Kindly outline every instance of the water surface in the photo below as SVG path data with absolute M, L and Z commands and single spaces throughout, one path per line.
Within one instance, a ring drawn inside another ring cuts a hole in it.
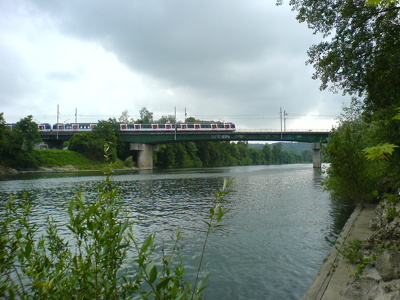
M 224 178 L 235 178 L 232 188 L 237 192 L 228 195 L 226 207 L 231 210 L 226 217 L 224 230 L 213 234 L 208 243 L 203 270 L 212 274 L 207 282 L 208 286 L 204 294 L 209 299 L 300 299 L 312 282 L 321 262 L 331 247 L 330 242 L 335 240 L 351 210 L 332 200 L 327 192 L 320 186 L 323 175 L 309 164 L 297 165 L 263 166 L 253 166 L 157 171 L 142 171 L 129 174 L 118 174 L 111 177 L 120 189 L 124 207 L 129 218 L 138 222 L 135 228 L 136 235 L 140 240 L 152 232 L 157 232 L 158 238 L 168 244 L 176 229 L 181 229 L 183 234 L 182 247 L 189 276 L 194 276 L 203 240 L 205 227 L 203 222 L 213 201 L 213 193 L 221 188 Z M 105 177 L 96 175 L 76 175 L 70 176 L 33 175 L 21 177 L 4 177 L 0 184 L 0 201 L 4 202 L 10 194 L 17 194 L 27 190 L 33 197 L 33 220 L 38 224 L 44 224 L 47 216 L 52 216 L 60 226 L 67 222 L 67 199 L 74 197 L 76 190 L 81 189 L 87 198 L 96 196 L 97 184 Z

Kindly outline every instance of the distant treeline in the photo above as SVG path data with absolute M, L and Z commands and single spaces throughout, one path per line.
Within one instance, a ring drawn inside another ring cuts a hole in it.
M 194 142 L 170 144 L 161 145 L 160 150 L 155 155 L 155 166 L 162 168 L 204 167 L 219 166 L 250 165 L 277 164 L 307 163 L 312 162 L 312 156 L 311 149 L 303 150 L 301 154 L 297 154 L 293 151 L 289 151 L 283 150 L 283 143 L 265 144 L 262 149 L 256 149 L 244 142 L 237 143 L 224 141 L 225 142 Z

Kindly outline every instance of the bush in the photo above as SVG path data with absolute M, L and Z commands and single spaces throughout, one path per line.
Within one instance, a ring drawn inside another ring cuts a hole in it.
M 154 233 L 149 236 L 140 244 L 133 235 L 132 222 L 121 216 L 121 205 L 118 195 L 118 191 L 113 185 L 110 178 L 113 166 L 109 165 L 106 171 L 107 175 L 106 180 L 99 185 L 97 198 L 87 202 L 79 191 L 75 198 L 69 202 L 69 222 L 67 227 L 72 237 L 73 246 L 59 235 L 54 221 L 49 217 L 47 221 L 46 234 L 38 237 L 39 228 L 30 221 L 31 206 L 28 199 L 24 201 L 10 200 L 0 222 L 0 298 L 13 299 L 121 299 L 139 296 L 143 299 L 200 299 L 204 289 L 203 282 L 199 277 L 203 257 L 209 234 L 220 228 L 223 217 L 228 211 L 223 209 L 224 196 L 231 191 L 224 190 L 232 181 L 225 182 L 222 191 L 215 194 L 215 200 L 208 219 L 206 235 L 200 258 L 197 276 L 194 285 L 184 280 L 185 268 L 177 246 L 181 237 L 178 231 L 172 249 L 168 252 L 164 250 L 160 261 L 155 261 L 153 254 L 156 248 Z M 134 257 L 134 262 L 129 261 L 128 257 Z
M 134 164 L 132 156 L 127 157 L 124 161 L 124 166 L 129 168 L 133 168 L 135 166 L 135 162 Z

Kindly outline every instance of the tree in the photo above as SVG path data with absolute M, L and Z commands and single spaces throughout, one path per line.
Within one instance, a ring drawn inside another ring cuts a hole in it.
M 400 10 L 399 1 L 391 0 L 331 0 L 324 1 L 303 0 L 290 0 L 290 4 L 297 13 L 297 19 L 301 22 L 306 22 L 315 33 L 321 33 L 325 40 L 311 47 L 308 52 L 309 58 L 308 63 L 314 65 L 315 71 L 313 78 L 321 80 L 321 89 L 329 88 L 335 92 L 341 91 L 345 94 L 355 95 L 362 99 L 357 107 L 353 106 L 352 111 L 344 111 L 347 116 L 338 128 L 332 132 L 326 151 L 332 161 L 327 185 L 336 195 L 359 201 L 361 197 L 370 198 L 371 189 L 387 174 L 391 177 L 398 172 L 398 166 L 400 159 L 400 151 L 398 147 L 392 149 L 392 165 L 383 164 L 377 165 L 366 162 L 362 147 L 370 147 L 387 143 L 396 144 L 400 139 L 400 124 L 393 119 L 400 104 L 400 27 L 399 16 Z
M 264 154 L 265 159 L 266 163 L 267 164 L 271 164 L 272 162 L 272 154 L 270 145 L 266 143 L 263 147 L 262 151 Z
M 119 123 L 114 119 L 110 119 L 107 121 L 103 120 L 98 122 L 97 126 L 93 130 L 92 132 L 82 133 L 75 134 L 70 140 L 68 149 L 79 152 L 91 159 L 104 160 L 104 144 L 109 144 L 110 158 L 115 161 L 117 157 L 124 158 L 123 155 L 127 156 L 126 149 L 126 143 L 120 139 L 119 131 Z
M 336 129 L 331 132 L 329 141 L 323 151 L 329 157 L 331 165 L 327 172 L 329 176 L 324 183 L 327 188 L 332 191 L 333 196 L 338 199 L 342 199 L 349 203 L 364 203 L 372 200 L 374 191 L 379 189 L 379 185 L 382 181 L 385 173 L 384 162 L 367 160 L 365 156 L 364 149 L 374 144 L 375 128 L 371 127 L 368 123 L 364 122 L 362 117 L 354 121 L 345 121 Z
M 163 115 L 158 121 L 157 119 L 157 123 L 165 124 L 168 123 L 176 123 L 177 121 L 174 115 Z
M 136 123 L 143 123 L 141 124 L 153 123 L 153 113 L 149 111 L 146 107 L 143 107 L 139 112 L 140 115 L 140 119 L 137 120 Z
M 121 115 L 118 119 L 118 122 L 123 124 L 127 124 L 134 123 L 134 120 L 131 118 L 130 118 L 128 110 L 124 110 Z
M 29 116 L 22 119 L 18 122 L 17 122 L 15 126 L 14 131 L 16 131 L 21 142 L 21 146 L 26 148 L 29 152 L 30 151 L 34 148 L 35 144 L 41 142 L 40 133 L 39 135 L 38 129 L 38 125 L 37 123 L 33 121 L 33 117 L 34 116 L 30 115 Z
M 322 33 L 325 38 L 331 36 L 331 41 L 324 41 L 311 47 L 308 53 L 310 58 L 308 63 L 313 64 L 315 71 L 314 78 L 320 78 L 322 82 L 321 88 L 326 89 L 329 83 L 334 91 L 342 90 L 346 93 L 363 95 L 368 89 L 368 82 L 367 78 L 371 72 L 386 73 L 385 79 L 399 74 L 400 68 L 398 61 L 400 47 L 398 40 L 400 27 L 398 21 L 398 16 L 400 7 L 396 6 L 396 2 L 383 6 L 376 6 L 366 5 L 365 0 L 332 0 L 324 1 L 302 0 L 291 0 L 290 5 L 298 11 L 297 18 L 300 22 L 307 22 L 308 26 L 316 33 Z M 385 69 L 379 70 L 379 66 L 385 65 Z

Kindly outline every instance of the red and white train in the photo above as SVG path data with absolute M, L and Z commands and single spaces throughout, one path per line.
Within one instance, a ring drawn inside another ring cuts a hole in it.
M 214 122 L 212 123 L 171 123 L 161 124 L 157 123 L 149 124 L 120 124 L 120 130 L 124 132 L 128 132 L 130 131 L 135 132 L 139 131 L 143 132 L 164 131 L 218 131 L 231 132 L 236 130 L 234 123 L 228 122 Z M 95 123 L 59 123 L 52 125 L 48 123 L 38 124 L 38 129 L 40 132 L 53 131 L 70 131 L 83 132 L 90 131 L 98 125 Z M 15 126 L 15 124 L 5 124 L 11 128 Z

